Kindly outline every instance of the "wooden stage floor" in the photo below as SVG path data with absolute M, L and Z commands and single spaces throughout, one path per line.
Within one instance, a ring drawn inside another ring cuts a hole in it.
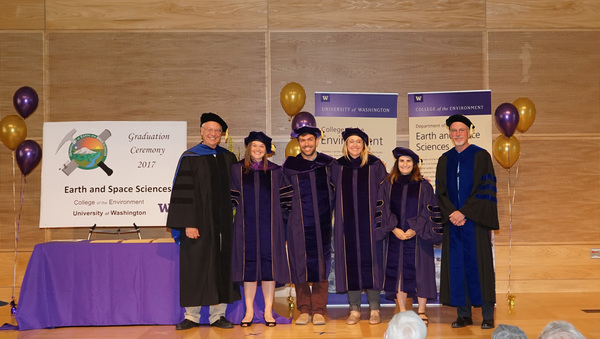
M 255 324 L 248 328 L 237 326 L 233 329 L 224 330 L 205 326 L 183 331 L 175 331 L 174 326 L 78 327 L 23 331 L 0 331 L 0 338 L 25 338 L 30 339 L 45 338 L 103 338 L 110 339 L 133 338 L 184 338 L 188 339 L 231 338 L 249 337 L 254 338 L 287 338 L 296 339 L 321 338 L 382 338 L 390 319 L 398 309 L 391 306 L 382 308 L 382 323 L 377 325 L 368 325 L 368 306 L 362 310 L 363 320 L 357 325 L 348 326 L 344 323 L 348 311 L 347 307 L 328 307 L 327 322 L 324 326 L 305 325 L 279 325 L 273 328 L 267 328 L 262 324 Z M 600 338 L 600 293 L 564 293 L 560 294 L 517 294 L 515 307 L 509 312 L 505 294 L 497 294 L 496 325 L 501 323 L 518 326 L 524 330 L 530 339 L 536 339 L 545 325 L 553 320 L 565 320 L 570 322 L 589 339 Z M 455 309 L 450 307 L 428 306 L 428 312 L 430 321 L 427 338 L 490 338 L 493 331 L 480 329 L 481 315 L 479 308 L 474 311 L 474 325 L 459 329 L 454 329 L 449 325 L 456 317 Z M 10 315 L 10 306 L 2 306 L 0 310 L 0 324 L 9 323 L 15 324 L 15 320 Z M 287 302 L 282 298 L 277 298 L 276 311 L 283 316 L 289 314 Z M 299 315 L 296 310 L 293 314 L 294 319 Z

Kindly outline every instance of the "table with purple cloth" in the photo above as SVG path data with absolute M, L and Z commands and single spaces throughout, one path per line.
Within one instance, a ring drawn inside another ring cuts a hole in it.
M 91 243 L 87 240 L 78 242 L 49 242 L 36 245 L 33 251 L 24 276 L 17 307 L 16 319 L 20 330 L 75 326 L 155 325 L 172 325 L 184 320 L 184 310 L 179 305 L 179 247 L 174 243 Z M 229 305 L 226 314 L 227 318 L 239 325 L 246 308 L 241 300 Z M 255 304 L 255 322 L 262 321 L 262 313 L 258 312 L 265 307 L 259 287 Z M 201 323 L 208 324 L 208 307 L 202 307 Z M 290 323 L 290 319 L 276 315 L 277 323 Z

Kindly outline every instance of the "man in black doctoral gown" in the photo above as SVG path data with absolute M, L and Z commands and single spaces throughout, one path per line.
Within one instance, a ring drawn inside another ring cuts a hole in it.
M 443 222 L 444 232 L 442 247 L 442 262 L 440 284 L 440 300 L 442 304 L 457 307 L 458 317 L 451 327 L 458 328 L 472 325 L 471 306 L 482 306 L 482 329 L 490 329 L 494 327 L 495 279 L 490 231 L 499 229 L 496 194 L 496 179 L 490 154 L 478 146 L 469 144 L 470 129 L 474 127 L 470 120 L 465 116 L 456 114 L 446 120 L 450 135 L 455 147 L 442 155 L 438 161 L 436 173 L 436 191 Z
M 172 229 L 175 240 L 180 244 L 180 303 L 185 309 L 185 319 L 176 326 L 177 331 L 199 326 L 201 306 L 210 306 L 210 314 L 209 321 L 212 326 L 223 328 L 233 328 L 233 324 L 225 318 L 226 305 L 240 299 L 239 287 L 234 289 L 231 270 L 233 225 L 230 195 L 230 166 L 237 161 L 235 155 L 219 145 L 222 133 L 227 130 L 227 124 L 215 113 L 204 113 L 201 117 L 201 130 L 202 142 L 184 152 L 179 161 L 172 189 L 167 224 Z

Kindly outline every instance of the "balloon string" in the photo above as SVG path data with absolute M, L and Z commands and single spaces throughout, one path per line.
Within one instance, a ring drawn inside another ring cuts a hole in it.
M 508 207 L 509 211 L 509 240 L 508 273 L 508 294 L 510 294 L 511 290 L 511 284 L 512 262 L 512 213 L 511 190 L 511 182 L 510 169 L 509 167 L 507 171 L 508 173 L 508 185 L 509 203 Z M 513 200 L 514 198 L 514 193 L 513 195 Z
M 16 263 L 17 241 L 17 231 L 18 227 L 16 215 L 16 184 L 15 179 L 16 181 L 15 174 L 15 150 L 12 153 L 12 158 L 13 162 L 12 171 L 13 181 L 12 179 L 13 199 L 13 216 L 15 216 L 14 222 L 15 240 L 15 256 L 13 266 L 13 275 L 12 296 L 12 300 L 16 299 L 15 298 L 16 273 Z
M 16 305 L 15 296 L 16 279 L 17 265 L 18 243 L 18 239 L 22 210 L 24 202 L 25 188 L 24 183 L 26 183 L 25 175 L 21 175 L 20 192 L 20 207 L 16 224 L 15 233 L 15 246 L 14 257 L 13 276 L 12 297 L 12 301 L 14 305 Z

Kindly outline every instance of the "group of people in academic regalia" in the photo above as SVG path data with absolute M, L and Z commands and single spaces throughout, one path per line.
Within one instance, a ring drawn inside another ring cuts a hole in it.
M 247 328 L 261 315 L 267 327 L 277 326 L 273 305 L 275 288 L 290 282 L 294 284 L 299 315 L 296 325 L 324 325 L 333 249 L 336 293 L 347 293 L 349 312 L 346 322 L 349 326 L 358 323 L 361 317 L 361 293 L 366 290 L 370 324 L 381 323 L 380 299 L 383 290 L 390 300 L 397 299 L 400 311 L 405 311 L 407 298 L 417 298 L 419 316 L 427 326 L 426 300 L 438 298 L 435 277 L 434 246 L 444 242 L 441 299 L 444 304 L 460 307 L 454 327 L 470 326 L 471 305 L 484 306 L 484 322 L 493 327 L 493 266 L 487 250 L 483 250 L 485 258 L 480 258 L 481 248 L 491 248 L 489 230 L 497 228 L 493 166 L 477 146 L 468 147 L 468 135 L 463 132 L 473 125 L 463 115 L 447 118 L 451 136 L 457 147 L 441 156 L 437 175 L 439 206 L 431 184 L 420 175 L 420 157 L 409 148 L 397 147 L 391 152 L 396 160 L 390 174 L 381 160 L 369 152 L 369 136 L 360 128 L 346 128 L 343 132 L 342 158 L 336 159 L 316 151 L 321 132 L 316 126 L 303 126 L 292 131 L 300 146 L 300 154 L 289 158 L 280 166 L 268 160 L 274 150 L 271 138 L 259 131 L 251 131 L 244 140 L 246 148 L 243 160 L 236 162 L 233 154 L 218 145 L 221 134 L 227 130 L 227 124 L 215 113 L 204 113 L 201 118 L 202 143 L 185 152 L 180 159 L 174 182 L 167 225 L 172 228 L 181 246 L 180 263 L 181 305 L 186 307 L 185 318 L 176 328 L 187 329 L 199 325 L 199 306 L 210 306 L 210 325 L 230 329 L 234 325 L 224 317 L 224 305 L 240 298 L 238 285 L 242 284 L 246 310 L 240 325 Z M 264 298 L 264 310 L 254 310 L 258 285 Z M 230 201 L 225 198 L 227 188 Z M 235 215 L 231 222 L 232 207 Z

